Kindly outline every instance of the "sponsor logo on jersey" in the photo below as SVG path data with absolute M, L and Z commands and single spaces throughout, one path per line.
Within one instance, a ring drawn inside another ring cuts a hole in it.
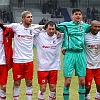
M 18 35 L 19 38 L 23 38 L 32 39 L 32 36 L 30 36 Z
M 89 48 L 94 49 L 100 49 L 100 45 L 96 44 L 98 45 L 88 45 Z
M 56 40 L 53 40 L 53 44 L 56 44 Z
M 42 48 L 50 48 L 50 46 L 42 46 Z
M 45 48 L 56 49 L 56 46 L 42 46 L 42 48 Z
M 80 31 L 82 31 L 82 26 L 80 26 Z

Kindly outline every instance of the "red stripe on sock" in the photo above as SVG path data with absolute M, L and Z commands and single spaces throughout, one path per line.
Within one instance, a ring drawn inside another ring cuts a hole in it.
M 49 98 L 56 99 L 56 97 L 49 96 Z
M 13 98 L 19 97 L 19 95 L 17 96 L 13 96 Z
M 32 94 L 31 94 L 27 94 L 25 95 L 32 96 Z

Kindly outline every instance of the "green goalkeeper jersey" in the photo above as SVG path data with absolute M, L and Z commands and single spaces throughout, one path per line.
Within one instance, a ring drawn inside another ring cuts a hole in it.
M 63 48 L 69 51 L 82 51 L 84 48 L 84 37 L 85 33 L 86 33 L 90 31 L 90 27 L 89 24 L 83 23 L 76 23 L 72 21 L 68 22 L 64 22 L 56 26 L 57 30 L 64 32 L 64 42 L 62 46 L 62 48 Z

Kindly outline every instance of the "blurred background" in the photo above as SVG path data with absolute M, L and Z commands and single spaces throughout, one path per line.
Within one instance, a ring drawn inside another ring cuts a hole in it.
M 100 0 L 0 0 L 0 19 L 2 19 L 3 23 L 10 23 L 17 22 L 21 22 L 21 12 L 25 10 L 28 10 L 32 12 L 33 16 L 33 24 L 45 24 L 46 21 L 51 20 L 52 20 L 58 24 L 59 23 L 66 21 L 71 21 L 71 17 L 70 17 L 72 9 L 75 8 L 79 8 L 81 9 L 83 14 L 83 18 L 82 20 L 87 23 L 91 23 L 91 21 L 96 19 L 97 20 L 99 21 L 100 19 Z

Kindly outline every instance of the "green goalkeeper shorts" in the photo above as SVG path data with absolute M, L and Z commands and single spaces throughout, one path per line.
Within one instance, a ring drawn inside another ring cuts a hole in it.
M 84 52 L 85 51 L 77 52 L 79 51 L 75 52 L 71 51 L 66 51 L 66 54 L 64 56 L 64 68 L 63 72 L 65 77 L 70 77 L 71 79 L 74 70 L 75 68 L 75 76 L 77 76 L 81 77 L 86 76 L 86 58 Z

